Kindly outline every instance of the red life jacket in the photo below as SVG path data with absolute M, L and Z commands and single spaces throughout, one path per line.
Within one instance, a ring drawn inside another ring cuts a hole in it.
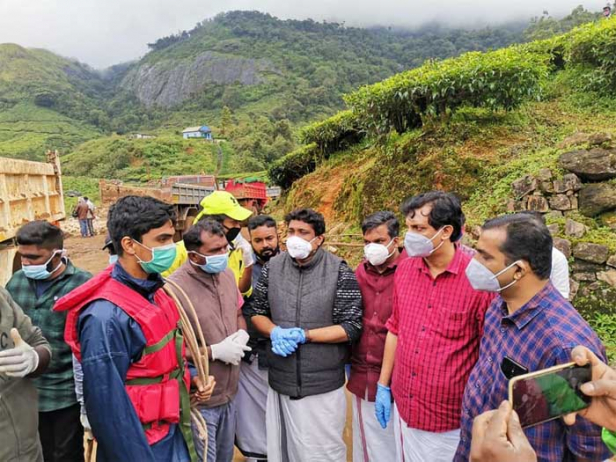
M 61 299 L 54 306 L 55 311 L 68 311 L 65 332 L 65 340 L 77 358 L 81 361 L 81 347 L 78 336 L 77 325 L 81 311 L 94 300 L 106 300 L 121 308 L 125 313 L 138 323 L 146 339 L 146 346 L 140 359 L 132 364 L 127 371 L 126 384 L 126 391 L 144 428 L 147 440 L 151 446 L 168 435 L 170 424 L 179 424 L 182 417 L 182 433 L 186 422 L 190 430 L 190 403 L 188 393 L 190 389 L 190 373 L 185 364 L 185 347 L 179 323 L 179 314 L 173 301 L 163 290 L 159 290 L 154 294 L 154 305 L 132 289 L 110 277 L 113 265 Z M 182 416 L 179 411 L 182 406 Z

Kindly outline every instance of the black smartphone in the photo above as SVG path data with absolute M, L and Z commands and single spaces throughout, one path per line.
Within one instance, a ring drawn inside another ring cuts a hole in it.
M 564 415 L 582 410 L 589 406 L 591 398 L 583 394 L 580 389 L 581 385 L 591 380 L 591 370 L 590 365 L 578 366 L 573 362 L 515 377 L 509 381 L 509 399 L 513 409 L 517 412 L 523 428 L 540 424 L 560 417 Z

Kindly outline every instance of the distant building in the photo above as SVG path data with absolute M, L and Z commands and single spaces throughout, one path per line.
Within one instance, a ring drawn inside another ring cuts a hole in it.
M 128 138 L 133 139 L 155 139 L 156 137 L 157 136 L 144 134 L 139 133 L 135 133 L 133 134 L 128 135 Z
M 201 126 L 199 127 L 190 127 L 185 129 L 182 133 L 184 139 L 195 138 L 200 138 L 208 140 L 213 140 L 211 129 L 207 126 Z

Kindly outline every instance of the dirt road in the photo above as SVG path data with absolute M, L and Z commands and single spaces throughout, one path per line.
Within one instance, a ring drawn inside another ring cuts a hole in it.
M 105 238 L 105 234 L 99 234 L 89 238 L 74 237 L 70 237 L 65 240 L 65 248 L 68 252 L 68 256 L 77 267 L 88 271 L 95 275 L 106 268 L 108 264 L 108 252 L 101 250 L 104 244 Z

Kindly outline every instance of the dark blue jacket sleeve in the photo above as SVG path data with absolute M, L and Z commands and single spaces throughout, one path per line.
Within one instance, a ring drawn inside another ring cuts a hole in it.
M 125 381 L 128 368 L 133 361 L 138 359 L 146 343 L 144 335 L 137 323 L 119 308 L 108 301 L 101 300 L 94 302 L 84 310 L 79 319 L 78 330 L 82 351 L 83 384 L 85 404 L 89 421 L 98 443 L 98 461 L 117 461 L 121 460 L 144 461 L 152 461 L 154 457 L 134 408 L 125 390 Z

